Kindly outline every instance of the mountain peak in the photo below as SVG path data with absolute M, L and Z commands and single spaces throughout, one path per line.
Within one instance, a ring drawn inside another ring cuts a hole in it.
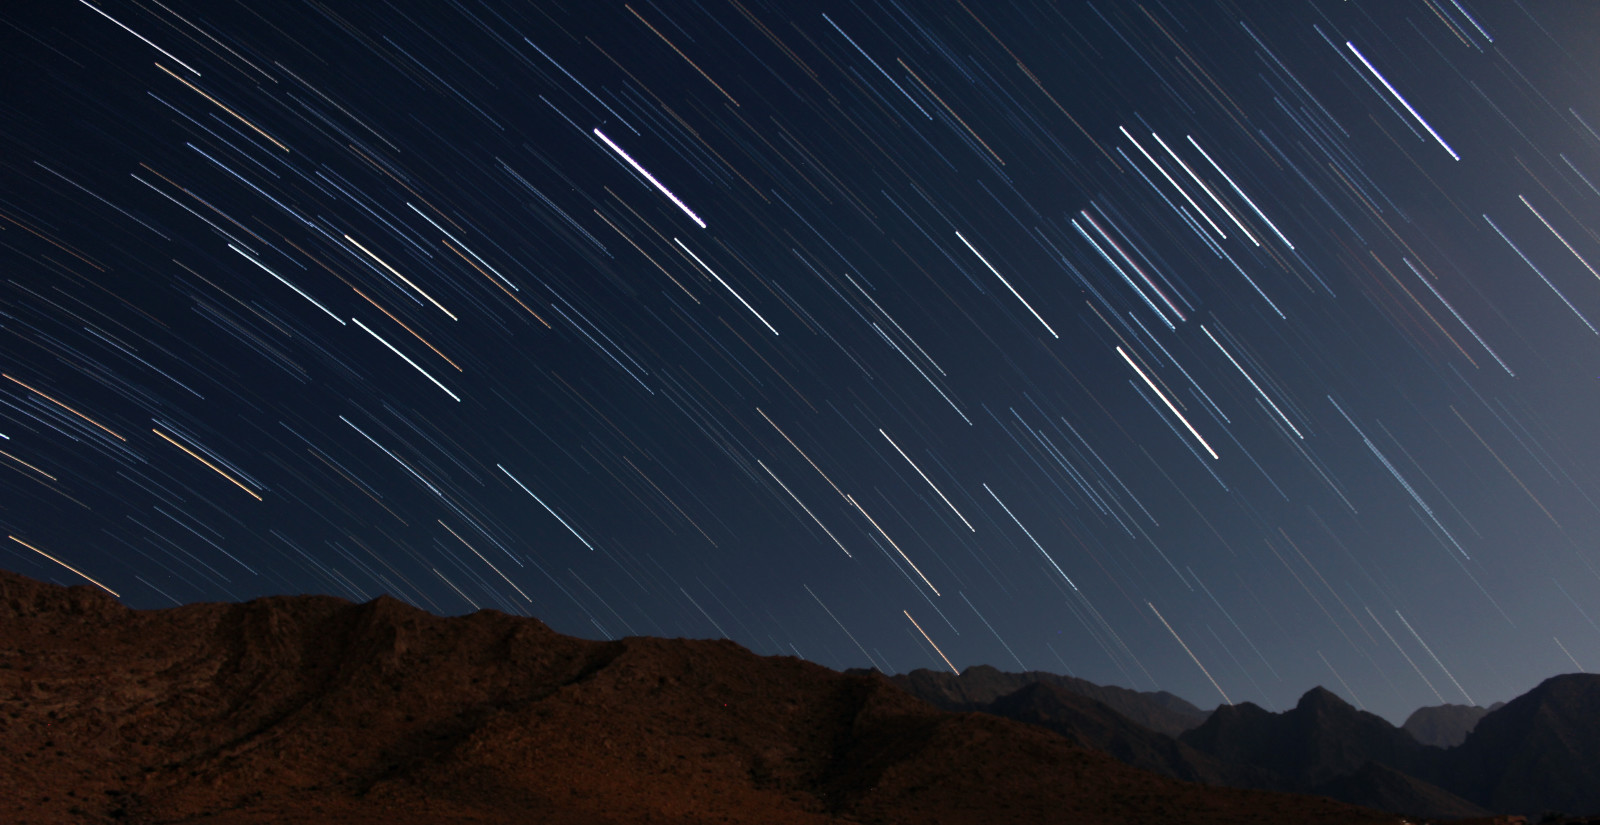
M 1482 717 L 1462 743 L 1446 753 L 1447 765 L 1461 788 L 1478 796 L 1473 800 L 1492 809 L 1533 812 L 1544 809 L 1588 811 L 1600 808 L 1600 710 L 1600 674 L 1563 674 L 1548 678 L 1529 691 Z
M 1459 745 L 1490 710 L 1478 706 L 1446 704 L 1419 708 L 1408 716 L 1401 727 L 1422 744 L 1445 748 Z
M 1297 710 L 1355 710 L 1350 704 L 1333 692 L 1321 686 L 1316 686 L 1305 693 L 1299 700 L 1296 707 Z

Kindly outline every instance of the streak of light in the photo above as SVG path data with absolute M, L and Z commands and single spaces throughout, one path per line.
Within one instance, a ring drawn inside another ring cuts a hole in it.
M 1027 672 L 1027 667 L 998 632 L 964 594 L 964 592 L 957 591 L 958 593 L 980 619 L 1018 663 L 1024 672 Z
M 1560 523 L 1550 512 L 1519 477 L 1493 449 L 1453 405 L 1448 405 L 1450 409 L 1469 431 L 1518 485 L 1549 519 L 1560 529 L 1564 529 Z
M 997 496 L 986 482 L 981 485 L 1001 507 L 1040 551 L 1067 583 L 1076 591 L 1079 591 L 1076 585 L 1035 538 L 1032 534 Z
M 1162 300 L 1180 321 L 1187 320 L 1184 314 L 1150 277 L 1106 231 L 1099 224 L 1086 210 L 1081 210 L 1080 214 L 1107 242 L 1129 265 Z
M 1460 157 L 1416 111 L 1411 105 L 1367 59 L 1350 41 L 1346 41 L 1345 45 L 1362 63 L 1404 107 L 1426 130 L 1454 160 L 1460 161 Z
M 90 266 L 102 272 L 107 272 L 107 267 L 97 263 L 89 258 L 84 253 L 80 253 L 60 242 L 7 215 L 0 213 L 0 217 L 14 224 L 44 241 L 83 261 Z
M 454 321 L 460 320 L 455 315 L 445 308 L 419 287 L 346 233 L 343 237 L 408 285 L 415 291 L 420 294 Z
M 442 352 L 382 306 L 358 289 L 354 289 L 358 294 L 415 337 L 460 372 L 462 368 Z
M 1190 657 L 1207 677 L 1229 705 L 1234 705 L 1231 700 L 1192 651 L 1160 613 L 1151 602 L 1146 602 L 1153 612 L 1179 643 Z
M 1563 245 L 1591 274 L 1600 280 L 1600 274 L 1576 250 L 1532 205 L 1524 196 L 1518 195 L 1519 199 Z
M 1119 345 L 1116 350 L 1153 391 L 1179 419 L 1211 456 L 1215 460 L 1220 458 L 1204 439 L 1167 397 Z
M 498 568 L 455 531 L 441 520 L 437 522 L 448 531 L 470 550 L 482 560 L 526 600 L 531 603 L 532 599 L 520 588 L 513 582 Z
M 1431 0 L 1424 0 L 1426 5 L 1445 26 L 1462 44 L 1477 48 L 1477 44 L 1466 36 L 1464 31 L 1454 19 L 1444 12 L 1440 6 L 1436 6 Z
M 731 293 L 775 335 L 779 335 L 778 331 L 752 306 L 728 284 L 697 255 L 678 239 L 674 238 L 674 242 L 688 254 L 703 268 Z
M 936 596 L 943 596 L 931 583 L 918 567 L 910 559 L 898 545 L 881 528 L 853 497 L 847 494 L 844 498 L 855 507 L 906 561 Z
M 594 552 L 595 548 L 564 519 L 546 504 L 525 485 L 501 465 L 497 463 L 496 466 L 526 492 L 548 512 L 554 517 L 589 549 Z
M 210 226 L 220 234 L 248 248 L 247 244 L 235 236 L 222 229 L 213 222 L 196 212 L 187 205 L 177 200 L 170 195 L 161 191 L 135 174 L 130 174 L 131 177 L 181 208 Z
M 1494 42 L 1494 39 L 1464 7 L 1456 0 L 1449 0 L 1490 43 Z
M 842 273 L 847 280 L 860 291 L 885 318 L 889 320 L 894 327 L 903 334 L 942 376 L 947 376 L 946 372 L 894 318 L 862 287 L 847 273 Z
M 0 377 L 5 378 L 48 400 L 125 443 L 127 439 L 79 411 L 47 394 L 24 383 L 8 374 L 0 373 Z
M 970 427 L 972 422 L 947 394 L 920 368 L 900 346 L 887 336 L 874 321 L 871 325 L 875 332 L 879 334 L 881 338 L 906 359 L 926 382 L 930 384 L 936 391 Z
M 319 450 L 313 447 L 307 451 L 336 473 L 354 486 L 363 494 L 398 520 L 402 525 L 409 526 L 408 522 L 381 500 L 381 495 L 353 476 L 335 462 L 332 461 Z
M 491 265 L 464 243 L 442 227 L 426 214 L 412 204 L 408 202 L 407 206 L 458 245 L 513 290 L 520 291 L 518 287 L 502 275 Z M 450 222 L 455 225 L 454 221 Z
M 1276 404 L 1271 400 L 1257 383 L 1239 363 L 1212 334 L 1202 323 L 1201 328 L 1206 335 L 1241 373 L 1253 387 L 1272 408 L 1275 412 L 1295 434 L 1299 438 L 1303 441 L 1304 437 Z
M 898 90 L 928 119 L 932 121 L 932 116 L 925 111 L 897 82 L 846 33 L 824 13 L 823 18 L 837 31 L 865 58 Z
M 419 473 L 400 457 L 377 441 L 344 416 L 340 415 L 340 419 L 385 453 L 399 464 L 433 493 L 443 500 L 445 495 L 425 477 Z
M 1348 684 L 1320 650 L 1317 651 L 1319 656 L 1330 669 L 1352 699 L 1354 699 L 1359 709 L 1366 710 L 1358 697 Z
M 866 657 L 869 663 L 873 663 L 876 667 L 876 663 L 872 656 L 859 642 L 854 636 L 832 612 L 808 586 L 802 583 L 802 586 L 846 634 L 850 639 Z
M 1189 141 L 1224 179 L 1228 182 L 1230 186 L 1273 231 L 1285 244 L 1291 250 L 1295 250 L 1294 246 L 1265 215 L 1256 205 L 1252 199 L 1242 191 L 1232 179 L 1210 156 L 1191 136 L 1186 136 Z
M 1439 659 L 1437 656 L 1398 610 L 1395 610 L 1396 614 L 1422 647 L 1462 693 L 1469 705 L 1475 705 L 1476 703 Z
M 1565 655 L 1570 659 L 1580 672 L 1587 673 L 1587 672 L 1582 666 L 1556 637 L 1552 636 L 1552 638 Z
M 91 577 L 40 549 L 13 535 L 7 535 L 10 539 L 39 554 L 87 580 L 114 596 L 120 598 L 119 594 Z
M 1370 608 L 1364 605 L 1364 609 L 1369 613 L 1373 620 L 1395 646 L 1402 656 L 1435 695 L 1441 703 L 1445 702 L 1442 696 L 1416 664 L 1384 626 L 1372 612 Z
M 439 571 L 435 568 L 430 568 L 430 570 L 466 601 L 473 606 L 475 610 L 481 609 L 477 602 L 470 598 Z
M 127 26 L 85 0 L 79 0 L 84 5 L 114 23 L 139 39 L 162 53 L 197 76 L 201 76 L 200 72 L 177 58 L 173 55 Z
M 1409 288 L 1405 286 L 1388 266 L 1378 256 L 1375 250 L 1368 249 L 1368 253 L 1374 261 L 1395 284 L 1417 307 L 1439 331 L 1463 356 L 1474 367 L 1478 366 L 1477 362 L 1445 328 L 1433 314 Z
M 1271 665 L 1259 649 L 1212 593 L 1202 580 L 1196 575 L 1192 569 L 1185 566 L 1189 574 L 1219 609 L 1256 653 L 1268 670 L 1281 682 L 1282 678 Z
M 492 278 L 488 279 L 509 297 L 548 329 L 553 329 L 550 324 L 524 303 L 514 294 L 503 285 Z M 464 260 L 470 266 L 488 278 L 487 274 L 458 250 L 442 239 L 441 243 Z
M 629 5 L 625 3 L 625 8 L 645 25 L 681 57 L 720 92 L 737 108 L 740 104 L 735 99 L 670 40 Z
M 358 319 L 352 317 L 352 321 L 405 361 L 456 401 L 460 402 L 461 398 L 451 391 L 429 373 L 407 356 L 368 327 Z
M 974 528 L 948 499 L 904 451 L 880 427 L 879 432 L 918 473 L 962 521 L 969 527 L 969 531 L 976 532 Z
M 1216 223 L 1212 221 L 1206 211 L 1200 208 L 1188 193 L 1155 159 L 1123 126 L 1118 128 L 1139 151 L 1183 197 L 1206 221 L 1221 239 L 1226 239 L 1226 235 Z
M 928 642 L 935 650 L 950 668 L 955 675 L 959 677 L 960 673 L 951 662 L 909 613 L 907 610 L 902 610 L 903 614 L 911 621 L 918 631 Z
M 218 464 L 232 471 L 232 473 L 246 481 L 255 488 L 263 490 L 270 489 L 267 485 L 254 478 L 232 462 L 228 461 L 187 433 L 179 427 L 159 418 L 153 418 L 152 422 L 174 433 L 181 439 L 205 455 Z
M 619 114 L 601 99 L 592 92 L 589 88 L 570 73 L 559 63 L 552 58 L 530 39 L 524 36 L 525 41 L 560 70 L 565 75 L 582 89 L 592 98 L 636 134 L 641 134 Z
M 1153 131 L 1151 135 L 1157 142 L 1180 166 L 1191 178 L 1235 224 L 1255 246 L 1259 247 L 1260 243 L 1255 237 L 1243 224 L 1232 211 L 1192 169 L 1188 164 L 1172 151 L 1168 145 Z
M 897 61 L 947 112 L 1001 165 L 1006 164 L 973 129 L 947 104 L 913 70 L 907 65 L 903 59 L 897 58 Z
M 758 458 L 757 463 L 787 493 L 840 548 L 848 557 L 854 557 L 809 508 L 762 462 Z
M 1430 519 L 1448 539 L 1451 543 L 1464 558 L 1472 558 L 1438 518 L 1431 507 L 1424 501 L 1408 481 L 1404 478 L 1387 458 L 1365 434 L 1353 420 L 1331 396 L 1326 396 L 1346 420 L 1356 431 L 1368 448 Z
M 1037 76 L 1019 61 L 1015 64 L 1056 107 L 1106 158 L 1119 173 L 1123 170 L 1112 156 L 1071 113 L 1067 111 L 1043 85 Z
M 215 464 L 186 447 L 159 430 L 152 428 L 153 432 L 221 475 L 257 500 L 262 501 L 262 497 L 238 480 Z
M 229 248 L 233 250 L 290 288 L 317 307 L 341 325 L 345 325 L 345 322 L 326 307 L 297 286 L 286 279 L 254 257 L 238 247 L 230 243 Z
M 702 229 L 706 229 L 706 223 L 684 203 L 649 172 L 602 132 L 597 126 L 592 132 L 597 136 L 611 149 L 667 197 Z
M 669 496 L 647 475 L 626 456 L 622 456 L 623 461 L 631 468 L 676 509 L 682 517 L 695 527 L 698 532 L 713 546 L 718 546 L 716 541 L 712 539 L 700 525 L 681 508 L 673 498 Z
M 72 186 L 87 194 L 139 224 L 165 240 L 172 240 L 171 238 L 108 200 L 49 167 L 37 161 L 33 161 L 34 165 L 46 171 Z
M 305 86 L 331 105 L 338 109 L 353 121 L 359 124 L 375 137 L 399 153 L 400 149 L 363 121 L 350 112 L 343 106 L 286 67 L 280 62 L 275 60 L 274 65 L 287 74 Z
M 1565 596 L 1587 623 L 1598 632 L 1600 632 L 1600 627 L 1565 589 L 1561 584 L 1560 579 L 1552 578 L 1552 582 L 1557 588 Z
M 1541 279 L 1548 286 L 1552 289 L 1569 309 L 1594 333 L 1600 334 L 1599 330 L 1573 304 L 1561 290 L 1557 288 L 1531 260 L 1522 251 L 1486 214 L 1482 214 L 1483 218 L 1496 232 Z
M 25 461 L 4 451 L 0 451 L 0 456 L 4 456 L 30 469 L 52 481 L 60 481 L 56 477 Z
M 1515 373 L 1509 367 L 1475 330 L 1433 286 L 1411 262 L 1408 258 L 1402 258 L 1402 260 L 1428 289 L 1447 309 L 1510 376 L 1515 377 Z
M 605 215 L 598 210 L 598 209 L 591 210 L 620 235 L 666 276 L 697 304 L 702 302 L 669 272 L 656 261 L 649 253 L 644 250 Z
M 287 146 L 258 127 L 250 121 L 213 97 L 159 64 L 155 63 L 158 68 L 228 113 L 277 146 L 285 152 L 291 151 Z
M 1074 228 L 1119 275 L 1134 291 L 1140 298 L 1162 321 L 1169 330 L 1176 328 L 1161 310 L 1132 280 L 1118 263 L 1110 257 L 1097 241 L 1091 236 L 1078 224 L 1077 219 L 1073 217 L 1070 221 Z
M 579 576 L 576 571 L 569 567 L 568 572 L 594 596 L 596 600 L 615 616 L 618 620 L 628 631 L 630 635 L 638 635 L 631 625 L 590 585 Z
M 1059 339 L 1059 335 L 1050 326 L 1017 291 L 987 260 L 959 231 L 955 234 L 979 259 L 1011 292 L 1055 338 Z
M 728 633 L 709 614 L 684 588 L 680 586 L 680 591 L 702 614 L 722 635 L 722 638 L 730 638 Z
M 761 410 L 757 408 L 757 412 L 784 437 L 786 441 L 800 453 L 806 460 L 842 498 L 847 497 L 842 491 L 827 475 L 786 433 Z

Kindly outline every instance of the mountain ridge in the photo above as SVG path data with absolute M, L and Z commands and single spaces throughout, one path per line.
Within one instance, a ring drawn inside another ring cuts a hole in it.
M 549 822 L 698 821 L 710 811 L 732 822 L 922 821 L 938 808 L 949 822 L 984 821 L 984 811 L 1076 811 L 1090 823 L 1134 815 L 1178 822 L 1265 821 L 1292 809 L 1295 821 L 1383 821 L 1372 809 L 1435 817 L 1600 809 L 1600 676 L 1560 675 L 1482 717 L 1460 745 L 1441 750 L 1317 686 L 1282 714 L 1243 703 L 1205 712 L 1169 694 L 1145 694 L 1045 673 L 1010 674 L 980 665 L 959 676 L 922 671 L 891 678 L 873 671 L 838 672 L 791 657 L 760 657 L 729 641 L 639 637 L 594 642 L 561 635 L 537 620 L 490 611 L 443 619 L 386 596 L 359 605 L 330 596 L 293 596 L 135 612 L 92 587 L 61 588 L 0 570 L 0 820 L 54 822 L 65 804 L 74 821 L 155 823 L 204 813 L 239 822 L 307 815 L 306 805 L 350 821 L 429 822 L 478 821 L 488 810 L 543 810 Z M 1171 724 L 1205 718 L 1173 737 L 1138 723 L 1096 694 Z M 1327 796 L 1368 809 L 1319 807 L 1306 798 L 1241 789 Z M 900 687 L 906 681 L 952 709 L 942 711 Z
M 1492 723 L 1488 729 L 1503 741 L 1463 748 L 1483 722 L 1511 705 L 1500 701 L 1490 708 L 1421 708 L 1407 720 L 1413 728 L 1430 723 L 1424 732 L 1460 738 L 1451 748 L 1420 741 L 1413 731 L 1353 707 L 1325 687 L 1312 687 L 1290 710 L 1275 714 L 1247 701 L 1206 712 L 1168 694 L 1145 693 L 1042 672 L 1007 673 L 988 666 L 972 666 L 959 675 L 922 669 L 888 679 L 940 707 L 991 713 L 1046 728 L 1140 768 L 1171 777 L 1212 784 L 1322 795 L 1354 804 L 1426 817 L 1484 817 L 1494 812 L 1537 816 L 1548 810 L 1600 812 L 1600 793 L 1579 793 L 1573 788 L 1600 788 L 1600 776 L 1585 766 L 1600 763 L 1600 755 L 1561 731 L 1585 730 L 1600 742 L 1600 676 L 1570 674 L 1549 678 L 1518 700 L 1547 693 L 1552 685 L 1569 685 L 1553 703 L 1531 710 L 1527 701 L 1517 707 L 1528 719 L 1518 724 Z M 1131 720 L 1130 714 L 1165 718 L 1168 733 Z
M 1117 686 L 1103 686 L 1075 677 L 1040 671 L 1006 672 L 988 665 L 974 665 L 957 675 L 925 669 L 918 669 L 887 677 L 893 682 L 914 695 L 940 707 L 954 710 L 975 709 L 1034 682 L 1048 683 L 1072 693 L 1095 699 L 1145 728 L 1171 736 L 1198 725 L 1206 718 L 1207 712 L 1166 691 L 1142 692 Z
M 62 588 L 0 570 L 0 820 L 17 823 L 342 822 L 411 825 L 536 819 L 554 825 L 633 822 L 844 823 L 1125 822 L 1302 822 L 1318 825 L 1394 822 L 1393 816 L 1320 798 L 1194 785 L 1143 772 L 1039 728 L 985 714 L 946 712 L 910 696 L 880 674 L 843 674 L 791 657 L 760 657 L 731 642 L 637 637 L 598 642 L 562 636 L 540 622 L 487 610 L 447 620 L 384 597 L 360 605 L 327 596 L 295 596 L 137 612 L 88 587 Z

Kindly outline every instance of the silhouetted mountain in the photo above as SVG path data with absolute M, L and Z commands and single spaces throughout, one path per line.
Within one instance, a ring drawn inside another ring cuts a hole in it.
M 1483 717 L 1461 745 L 1442 754 L 1441 782 L 1458 794 L 1494 811 L 1536 814 L 1546 810 L 1561 810 L 1576 814 L 1600 814 L 1600 674 L 1569 674 L 1549 678 L 1533 689 Z
M 1468 734 L 1485 714 L 1500 707 L 1505 703 L 1496 703 L 1488 709 L 1482 707 L 1450 704 L 1422 707 L 1410 714 L 1401 727 L 1421 744 L 1444 748 L 1453 747 L 1462 743 Z
M 1490 811 L 1436 786 L 1411 776 L 1373 762 L 1368 762 L 1354 773 L 1343 775 L 1310 789 L 1311 793 L 1396 813 L 1420 817 L 1484 817 L 1490 815 Z
M 1193 785 L 1139 771 L 1038 728 L 983 714 L 943 712 L 913 698 L 877 674 L 842 674 L 790 657 L 759 657 L 730 642 L 638 637 L 599 643 L 559 635 L 538 621 L 487 611 L 445 620 L 384 597 L 358 606 L 330 597 L 277 597 L 240 604 L 199 604 L 161 611 L 131 611 L 90 587 L 61 588 L 0 571 L 0 820 L 8 823 L 331 822 L 400 825 L 505 822 L 599 825 L 627 823 L 991 823 L 995 822 L 1392 823 L 1393 817 L 1319 798 Z
M 1284 778 L 1287 787 L 1314 787 L 1357 770 L 1370 761 L 1404 772 L 1412 772 L 1420 766 L 1424 747 L 1381 717 L 1354 708 L 1331 692 L 1319 687 L 1306 692 L 1293 710 L 1274 715 L 1250 704 L 1218 708 L 1203 725 L 1180 736 L 1184 743 L 1227 762 L 1258 767 Z
M 1203 725 L 1182 735 L 1180 741 L 1232 767 L 1250 767 L 1269 780 L 1244 782 L 1248 786 L 1326 795 L 1343 801 L 1364 800 L 1358 804 L 1376 804 L 1397 812 L 1428 816 L 1466 816 L 1484 813 L 1478 806 L 1418 777 L 1433 777 L 1442 751 L 1423 745 L 1382 718 L 1353 707 L 1329 691 L 1319 687 L 1305 693 L 1294 709 L 1276 715 L 1249 703 L 1218 708 Z M 1231 773 L 1232 777 L 1252 778 L 1250 774 Z
M 913 695 L 942 708 L 954 710 L 976 709 L 1035 682 L 1053 685 L 1071 693 L 1092 698 L 1108 706 L 1135 724 L 1169 736 L 1175 736 L 1202 723 L 1208 713 L 1168 692 L 1140 692 L 1116 686 L 1102 686 L 1074 677 L 1036 671 L 1011 674 L 986 665 L 970 667 L 958 676 L 946 672 L 921 669 L 890 677 L 892 681 Z
M 1102 702 L 1043 681 L 1037 681 L 981 707 L 983 711 L 1052 730 L 1081 745 L 1108 753 L 1127 764 L 1174 778 L 1217 785 L 1250 786 L 1249 782 L 1221 762 L 1170 737 L 1136 724 Z

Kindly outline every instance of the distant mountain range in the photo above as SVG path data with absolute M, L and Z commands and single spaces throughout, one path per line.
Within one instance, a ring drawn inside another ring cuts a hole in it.
M 1449 704 L 1422 707 L 1412 713 L 1402 725 L 1402 729 L 1407 730 L 1419 743 L 1441 747 L 1451 747 L 1461 744 L 1483 716 L 1503 706 L 1505 702 L 1496 702 L 1488 708 Z
M 1380 717 L 1356 709 L 1322 687 L 1309 690 L 1292 710 L 1275 714 L 1250 703 L 1221 707 L 1208 714 L 1166 693 L 1142 693 L 1044 673 L 1009 674 L 978 666 L 959 675 L 922 669 L 890 679 L 914 695 L 944 708 L 985 712 L 1050 729 L 1075 742 L 1110 754 L 1131 765 L 1171 777 L 1210 784 L 1322 795 L 1351 803 L 1418 817 L 1479 817 L 1493 813 L 1535 815 L 1550 811 L 1600 815 L 1600 675 L 1576 674 L 1552 677 L 1514 701 L 1485 708 L 1448 705 L 1418 709 L 1400 729 Z
M 1600 679 L 1559 676 L 1481 718 L 1459 746 L 1435 748 L 1317 688 L 1282 715 L 1241 704 L 1208 714 L 1169 694 L 1141 693 L 1053 675 L 972 668 L 966 674 L 835 672 L 793 657 L 760 657 L 730 642 L 636 637 L 599 643 L 559 635 L 536 620 L 487 611 L 443 619 L 385 597 L 360 605 L 329 597 L 301 596 L 135 612 L 89 587 L 63 588 L 0 571 L 0 823 L 204 823 L 333 822 L 402 825 L 504 822 L 599 825 L 630 823 L 1117 823 L 1398 823 L 1397 813 L 1461 816 L 1485 813 L 1600 812 Z
M 1128 720 L 1151 730 L 1173 737 L 1204 722 L 1207 712 L 1170 693 L 1164 692 L 1139 692 L 1117 686 L 1101 686 L 1081 679 L 1044 672 L 1007 673 L 986 665 L 969 668 L 958 676 L 949 672 L 920 669 L 890 678 L 893 682 L 914 695 L 947 710 L 975 710 L 1026 686 L 1037 683 L 1052 685 L 1066 692 L 1094 699 L 1115 710 Z

